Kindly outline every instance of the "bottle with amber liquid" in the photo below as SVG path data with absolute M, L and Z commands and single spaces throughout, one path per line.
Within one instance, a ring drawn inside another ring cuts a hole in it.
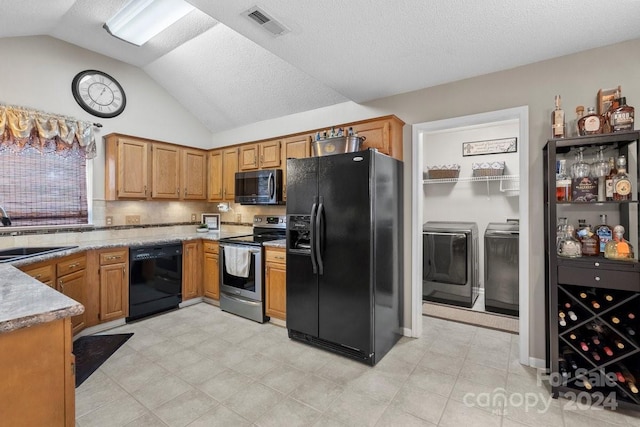
M 578 122 L 578 127 L 581 135 L 587 135 L 602 134 L 605 120 L 603 116 L 596 113 L 594 107 L 588 107 L 587 112 Z
M 612 133 L 613 132 L 630 131 L 634 129 L 634 107 L 628 106 L 626 103 L 626 97 L 621 97 L 619 100 L 619 105 L 610 112 L 609 117 L 609 122 Z
M 595 233 L 599 241 L 599 253 L 604 256 L 605 248 L 606 244 L 613 239 L 613 231 L 611 227 L 607 223 L 607 215 L 601 213 L 600 218 L 601 223 L 595 228 Z
M 581 250 L 583 256 L 598 256 L 600 253 L 600 244 L 599 240 L 595 234 L 591 230 L 591 225 L 584 225 L 584 227 L 580 228 L 577 233 L 579 239 L 581 244 Z
M 633 247 L 623 236 L 625 231 L 623 225 L 616 225 L 613 230 L 613 239 L 605 245 L 605 252 L 604 254 L 605 258 L 617 260 L 628 260 L 633 261 L 634 257 Z
M 626 171 L 626 159 L 624 155 L 620 155 L 617 160 L 617 173 L 613 179 L 613 196 L 614 200 L 619 201 L 631 200 L 632 196 L 632 188 L 631 181 Z
M 565 131 L 565 116 L 564 112 L 561 108 L 561 99 L 560 95 L 555 95 L 555 108 L 551 114 L 551 122 L 552 138 L 563 138 L 566 136 Z
M 557 161 L 558 165 L 558 171 L 556 175 L 556 197 L 558 202 L 566 202 L 571 201 L 571 187 L 572 183 L 571 178 L 567 173 L 566 162 L 565 158 Z

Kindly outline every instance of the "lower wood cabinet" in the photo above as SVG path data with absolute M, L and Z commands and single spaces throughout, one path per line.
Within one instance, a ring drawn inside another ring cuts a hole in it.
M 284 248 L 266 247 L 265 254 L 266 261 L 265 264 L 265 282 L 266 302 L 265 311 L 267 316 L 277 318 L 282 320 L 286 320 L 286 252 Z
M 100 300 L 99 307 L 99 318 L 101 322 L 110 321 L 128 316 L 129 296 L 128 252 L 128 248 L 111 249 L 98 251 L 99 259 L 99 296 Z
M 219 300 L 220 279 L 219 260 L 219 243 L 216 241 L 205 241 L 203 243 L 203 291 L 204 297 Z
M 4 426 L 64 426 L 71 427 L 75 425 L 75 374 L 71 327 L 71 319 L 65 318 L 5 333 L 0 335 L 0 376 L 2 383 L 0 390 L 0 424 Z
M 183 252 L 182 277 L 183 281 L 182 286 L 182 300 L 184 301 L 188 299 L 194 298 L 202 295 L 201 287 L 202 269 L 201 265 L 202 261 L 201 253 L 201 241 L 190 241 L 183 243 Z

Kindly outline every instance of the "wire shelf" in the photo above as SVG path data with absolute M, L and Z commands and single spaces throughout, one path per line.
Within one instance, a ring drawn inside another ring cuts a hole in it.
M 446 183 L 469 182 L 507 181 L 511 182 L 515 182 L 515 186 L 514 190 L 518 188 L 519 182 L 519 175 L 498 175 L 494 176 L 489 176 L 463 177 L 453 178 L 431 179 L 423 179 L 422 184 L 442 184 Z M 511 190 L 502 190 L 505 191 L 513 191 Z

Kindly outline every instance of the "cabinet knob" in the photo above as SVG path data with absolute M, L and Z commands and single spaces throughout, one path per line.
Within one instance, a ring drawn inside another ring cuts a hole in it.
M 70 269 L 74 268 L 79 266 L 79 263 L 74 263 L 72 264 L 71 264 L 67 267 Z
M 599 262 L 595 262 L 594 265 L 595 267 L 599 267 L 600 265 L 600 263 Z
M 601 280 L 599 276 L 595 276 L 595 281 L 599 282 Z

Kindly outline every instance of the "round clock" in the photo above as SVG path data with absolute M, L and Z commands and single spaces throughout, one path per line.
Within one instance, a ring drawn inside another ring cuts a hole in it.
M 126 97 L 123 88 L 114 78 L 103 72 L 95 70 L 86 70 L 77 74 L 72 81 L 72 92 L 75 99 L 80 106 L 86 111 L 95 116 L 103 118 L 109 118 L 116 117 L 124 111 L 126 104 Z

